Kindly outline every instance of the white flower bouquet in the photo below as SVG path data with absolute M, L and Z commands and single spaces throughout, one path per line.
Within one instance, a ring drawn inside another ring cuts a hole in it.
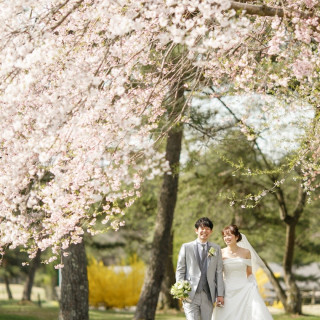
M 171 288 L 170 294 L 171 293 L 175 299 L 185 299 L 189 297 L 189 292 L 191 291 L 191 287 L 190 283 L 186 280 L 182 281 L 179 281 L 174 284 Z

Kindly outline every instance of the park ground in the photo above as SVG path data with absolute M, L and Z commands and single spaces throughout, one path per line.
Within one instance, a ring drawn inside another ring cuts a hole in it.
M 11 302 L 0 300 L 0 320 L 57 320 L 59 311 L 58 304 L 56 303 L 43 303 L 41 307 L 40 307 L 35 303 L 22 304 L 21 302 L 15 300 Z M 320 305 L 313 306 L 306 306 L 303 311 L 309 313 L 302 316 L 291 315 L 287 315 L 276 310 L 271 310 L 274 320 L 320 320 Z M 128 320 L 133 318 L 133 313 L 125 311 L 117 311 L 111 310 L 103 311 L 90 309 L 90 320 Z M 183 313 L 170 312 L 164 313 L 161 312 L 156 314 L 156 320 L 180 320 L 185 319 Z
M 18 300 L 21 298 L 21 285 L 12 285 L 11 287 L 14 299 L 13 301 L 8 301 L 6 295 L 4 286 L 0 283 L 0 320 L 58 320 L 59 307 L 57 302 L 45 302 L 44 297 L 44 292 L 42 288 L 34 287 L 32 298 L 34 302 L 28 303 L 22 303 Z M 283 310 L 274 308 L 270 308 L 270 311 L 273 315 L 274 320 L 320 320 L 320 304 L 315 305 L 307 305 L 303 306 L 303 316 L 289 315 L 284 314 Z M 133 312 L 126 311 L 104 310 L 100 310 L 90 309 L 90 320 L 128 320 L 133 318 Z M 156 316 L 156 320 L 180 320 L 185 319 L 183 313 L 171 312 L 158 312 Z

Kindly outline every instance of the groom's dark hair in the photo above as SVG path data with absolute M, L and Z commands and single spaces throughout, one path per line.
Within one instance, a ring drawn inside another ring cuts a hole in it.
M 207 227 L 211 229 L 212 231 L 213 227 L 213 223 L 212 222 L 209 218 L 205 217 L 201 217 L 203 218 L 198 219 L 195 224 L 195 228 L 198 229 L 200 227 Z

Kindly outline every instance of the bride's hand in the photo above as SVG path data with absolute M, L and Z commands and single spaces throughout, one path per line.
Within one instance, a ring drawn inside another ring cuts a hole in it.
M 224 307 L 224 297 L 220 296 L 217 297 L 216 306 L 219 307 Z

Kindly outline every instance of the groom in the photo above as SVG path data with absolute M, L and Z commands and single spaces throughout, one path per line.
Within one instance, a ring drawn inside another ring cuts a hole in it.
M 183 304 L 184 310 L 187 320 L 211 320 L 213 309 L 213 305 L 216 301 L 218 306 L 223 306 L 224 302 L 224 287 L 222 273 L 223 268 L 221 251 L 220 247 L 216 244 L 207 241 L 212 232 L 213 224 L 210 219 L 204 217 L 195 222 L 195 231 L 197 235 L 197 240 L 183 244 L 180 250 L 177 266 L 176 275 L 176 281 L 187 280 L 190 282 L 192 290 L 189 294 L 189 299 L 184 299 Z

